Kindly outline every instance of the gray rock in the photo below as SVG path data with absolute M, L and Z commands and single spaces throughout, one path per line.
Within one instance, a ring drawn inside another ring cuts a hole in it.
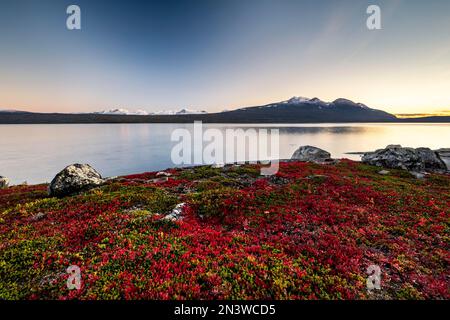
M 389 145 L 385 148 L 388 149 L 402 148 L 402 146 L 398 144 L 393 144 Z
M 185 203 L 181 203 L 177 205 L 176 206 L 169 214 L 168 214 L 162 218 L 163 220 L 176 221 L 182 219 L 182 214 Z
M 419 148 L 415 149 L 419 156 L 421 158 L 424 165 L 425 170 L 432 171 L 440 171 L 444 170 L 444 172 L 447 168 L 446 164 L 443 162 L 438 153 L 435 152 L 428 148 Z
M 450 171 L 450 148 L 440 148 L 442 149 L 434 150 L 434 152 L 436 152 L 441 159 L 446 165 L 447 166 L 447 170 Z
M 447 168 L 445 164 L 440 158 L 438 154 L 428 148 L 405 148 L 398 145 L 389 145 L 384 149 L 380 149 L 373 152 L 365 153 L 361 159 L 363 163 L 387 168 L 400 169 L 417 172 L 427 171 L 432 172 L 441 172 L 446 170 Z
M 378 172 L 378 174 L 383 175 L 387 175 L 391 172 L 386 170 L 382 170 Z
M 450 157 L 450 148 L 441 148 L 433 151 L 435 151 L 435 152 L 439 154 L 439 156 L 444 157 Z
M 89 165 L 85 164 L 72 164 L 57 174 L 50 184 L 48 192 L 50 196 L 63 197 L 91 189 L 102 185 L 105 181 L 98 172 Z
M 450 157 L 441 157 L 441 160 L 445 163 L 447 167 L 447 171 L 449 171 L 450 173 Z
M 425 178 L 425 174 L 418 172 L 410 171 L 410 174 L 417 179 L 423 179 Z
M 267 180 L 271 183 L 275 185 L 283 185 L 289 183 L 289 179 L 284 178 L 276 175 L 270 175 Z
M 103 178 L 104 180 L 105 181 L 112 181 L 112 182 L 116 181 L 120 181 L 120 179 L 123 179 L 121 177 L 117 176 L 114 176 L 110 177 Z
M 0 177 L 0 189 L 3 189 L 8 187 L 9 185 L 9 179 L 5 177 L 1 176 Z
M 309 162 L 316 162 L 320 163 L 330 161 L 331 159 L 331 154 L 328 152 L 319 148 L 312 146 L 300 146 L 294 153 L 290 159 Z
M 33 221 L 37 221 L 41 220 L 45 217 L 45 213 L 40 212 L 36 214 L 31 217 L 32 222 Z
M 172 174 L 168 172 L 162 171 L 161 171 L 157 173 L 156 176 L 157 177 L 168 177 L 172 176 Z

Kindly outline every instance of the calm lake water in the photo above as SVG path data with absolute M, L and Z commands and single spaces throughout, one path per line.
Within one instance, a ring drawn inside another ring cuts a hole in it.
M 159 170 L 175 166 L 171 159 L 171 150 L 178 143 L 171 141 L 171 133 L 178 128 L 184 128 L 192 132 L 193 124 L 63 124 L 59 125 L 0 125 L 0 174 L 9 178 L 14 185 L 25 181 L 32 184 L 51 181 L 55 174 L 71 163 L 89 163 L 104 176 L 113 176 Z M 450 147 L 450 124 L 292 124 L 248 125 L 204 124 L 203 129 L 215 128 L 223 132 L 228 128 L 257 128 L 279 129 L 280 158 L 289 158 L 300 145 L 313 145 L 329 151 L 333 157 L 359 160 L 361 156 L 345 154 L 348 152 L 371 151 L 389 144 L 399 144 L 412 147 L 429 147 L 433 149 Z

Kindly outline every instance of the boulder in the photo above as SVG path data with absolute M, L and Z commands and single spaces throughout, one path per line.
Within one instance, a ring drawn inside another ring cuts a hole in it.
M 402 169 L 415 172 L 420 172 L 424 171 L 437 172 L 445 171 L 447 169 L 445 163 L 440 158 L 438 154 L 428 148 L 405 148 L 398 145 L 389 145 L 384 149 L 380 149 L 373 152 L 365 153 L 362 157 L 362 162 L 368 164 L 387 168 Z
M 309 162 L 320 162 L 318 163 L 326 162 L 331 160 L 331 154 L 328 152 L 319 148 L 312 146 L 300 146 L 294 153 L 290 159 Z
M 448 172 L 449 170 L 450 172 L 450 148 L 440 148 L 442 149 L 434 150 L 438 155 L 442 161 L 446 164 Z
M 419 148 L 415 149 L 419 156 L 421 158 L 424 165 L 425 170 L 430 171 L 445 171 L 447 168 L 446 164 L 443 162 L 439 154 L 435 152 L 428 148 Z
M 9 179 L 5 177 L 1 176 L 0 177 L 0 189 L 3 189 L 8 187 L 9 183 Z
M 50 196 L 63 197 L 91 189 L 102 185 L 105 181 L 98 172 L 89 165 L 85 164 L 72 164 L 67 167 L 57 174 L 52 181 L 49 186 L 48 192 Z

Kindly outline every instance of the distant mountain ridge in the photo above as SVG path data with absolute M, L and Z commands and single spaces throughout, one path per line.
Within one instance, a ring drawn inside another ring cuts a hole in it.
M 150 113 L 144 110 L 130 111 L 126 109 L 115 109 L 93 113 L 75 114 L 51 113 L 11 112 L 0 112 L 0 123 L 106 123 L 191 123 L 195 121 L 201 121 L 205 123 L 331 123 L 366 122 L 450 122 L 450 117 L 441 116 L 423 118 L 403 119 L 384 111 L 371 108 L 364 104 L 341 98 L 335 100 L 331 102 L 325 102 L 318 98 L 308 98 L 296 96 L 287 100 L 260 106 L 247 107 L 215 113 L 208 113 L 204 111 L 197 111 L 186 109 L 182 109 L 178 111 L 165 111 Z
M 11 109 L 0 109 L 0 113 L 29 113 L 26 111 Z
M 149 113 L 147 111 L 139 109 L 136 111 L 131 111 L 127 109 L 120 108 L 116 108 L 116 109 L 105 110 L 96 112 L 93 112 L 93 114 L 97 114 L 116 115 L 148 115 Z
M 170 110 L 162 111 L 151 113 L 149 114 L 158 115 L 179 115 L 198 114 L 205 114 L 209 113 L 205 111 L 194 110 L 183 108 L 185 109 L 183 109 L 176 111 Z
M 337 99 L 332 102 L 325 102 L 317 98 L 293 97 L 287 100 L 262 106 L 250 107 L 229 111 L 228 113 L 234 114 L 238 117 L 253 117 L 262 121 L 269 119 L 275 121 L 283 121 L 286 119 L 301 119 L 302 122 L 364 122 L 391 121 L 397 119 L 396 116 L 381 110 L 373 109 L 361 103 L 356 103 L 350 100 L 342 98 Z
M 140 109 L 139 109 L 135 111 L 131 111 L 127 109 L 120 108 L 116 108 L 118 109 L 105 110 L 97 112 L 93 112 L 93 114 L 119 115 L 176 115 L 199 114 L 204 114 L 208 113 L 205 111 L 201 111 L 186 109 L 186 108 L 179 110 L 168 110 L 153 112 L 148 112 L 144 110 Z

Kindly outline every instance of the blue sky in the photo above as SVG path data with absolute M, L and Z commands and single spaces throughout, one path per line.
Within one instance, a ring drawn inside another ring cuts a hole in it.
M 85 112 L 119 107 L 152 111 L 185 107 L 213 111 L 280 101 L 295 95 L 332 100 L 343 96 L 394 113 L 430 113 L 450 109 L 450 15 L 450 0 L 391 0 L 387 1 L 345 0 L 197 0 L 133 1 L 89 0 L 0 0 L 0 109 L 22 109 L 34 111 Z M 366 27 L 366 8 L 370 3 L 381 6 L 383 30 L 370 31 Z M 82 12 L 82 30 L 70 31 L 66 29 L 66 7 L 71 4 L 79 5 Z

